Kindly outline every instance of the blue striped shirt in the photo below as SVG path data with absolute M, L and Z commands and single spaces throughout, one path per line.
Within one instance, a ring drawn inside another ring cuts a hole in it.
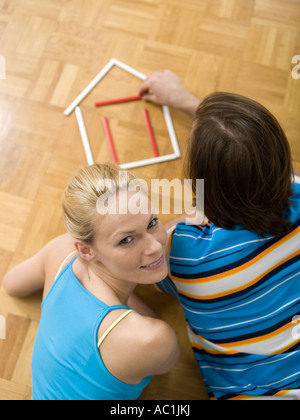
M 170 276 L 158 285 L 163 291 L 171 293 L 178 297 L 184 310 L 188 328 L 188 335 L 209 394 L 212 399 L 284 398 L 300 399 L 300 190 L 300 178 L 295 176 L 293 186 L 295 193 L 291 200 L 290 220 L 292 224 L 292 231 L 281 239 L 266 235 L 262 238 L 238 226 L 231 230 L 226 230 L 209 223 L 203 226 L 192 226 L 182 223 L 176 226 L 169 239 L 170 257 Z

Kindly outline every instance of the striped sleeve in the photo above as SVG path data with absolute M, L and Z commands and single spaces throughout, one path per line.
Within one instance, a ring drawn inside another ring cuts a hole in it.
M 176 297 L 180 297 L 178 295 L 177 289 L 174 284 L 169 275 L 164 280 L 156 284 L 156 285 L 160 291 L 170 294 Z M 173 236 L 173 235 L 176 229 L 176 226 L 175 226 L 167 231 L 168 241 L 168 256 L 170 255 Z

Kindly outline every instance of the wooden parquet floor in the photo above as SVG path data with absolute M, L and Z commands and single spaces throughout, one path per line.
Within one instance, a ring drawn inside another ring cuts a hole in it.
M 9 268 L 35 253 L 52 238 L 64 232 L 60 199 L 65 185 L 80 166 L 85 165 L 86 161 L 74 113 L 69 118 L 63 115 L 64 110 L 107 63 L 113 57 L 146 74 L 167 68 L 177 73 L 187 88 L 202 97 L 216 90 L 236 92 L 249 96 L 261 102 L 275 114 L 285 129 L 291 145 L 296 169 L 300 172 L 300 80 L 292 78 L 292 58 L 300 53 L 300 0 L 50 0 L 0 0 L 0 271 L 0 279 Z M 95 160 L 101 162 L 110 161 L 111 157 L 100 118 L 101 112 L 105 112 L 112 124 L 120 163 L 147 158 L 152 153 L 144 126 L 140 102 L 106 108 L 101 111 L 93 109 L 93 101 L 136 94 L 141 81 L 115 67 L 82 104 Z M 31 399 L 31 356 L 40 315 L 41 294 L 24 299 L 8 298 L 0 288 L 0 315 L 6 319 L 6 340 L 0 340 L 0 400 Z M 166 297 L 151 289 L 139 287 L 139 294 L 165 319 L 174 326 L 184 350 L 180 363 L 170 374 L 155 378 L 143 395 L 142 399 L 199 400 L 208 398 L 186 336 L 184 317 L 175 299 Z M 133 170 L 135 174 L 149 181 L 153 178 L 182 178 L 184 159 Z M 147 104 L 158 137 L 160 154 L 171 154 L 171 146 L 160 108 Z M 170 110 L 181 149 L 184 155 L 186 139 L 192 122 L 188 117 L 176 110 Z M 162 220 L 167 221 L 171 216 L 162 215 Z

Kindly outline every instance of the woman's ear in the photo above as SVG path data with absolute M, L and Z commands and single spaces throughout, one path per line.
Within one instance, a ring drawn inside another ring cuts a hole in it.
M 90 262 L 90 261 L 94 261 L 96 258 L 91 247 L 91 246 L 88 245 L 81 241 L 76 241 L 74 244 L 79 256 L 84 260 Z

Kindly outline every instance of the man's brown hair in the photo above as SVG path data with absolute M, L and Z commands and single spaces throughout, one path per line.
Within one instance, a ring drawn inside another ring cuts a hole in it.
M 190 177 L 194 182 L 194 188 L 196 179 L 205 179 L 205 215 L 214 224 L 227 230 L 239 225 L 259 235 L 270 234 L 277 237 L 286 234 L 291 227 L 288 218 L 292 188 L 291 180 L 292 172 L 292 163 L 290 147 L 286 136 L 276 118 L 264 107 L 258 103 L 241 95 L 219 92 L 208 96 L 200 105 L 196 114 L 196 119 L 189 139 L 188 168 Z

